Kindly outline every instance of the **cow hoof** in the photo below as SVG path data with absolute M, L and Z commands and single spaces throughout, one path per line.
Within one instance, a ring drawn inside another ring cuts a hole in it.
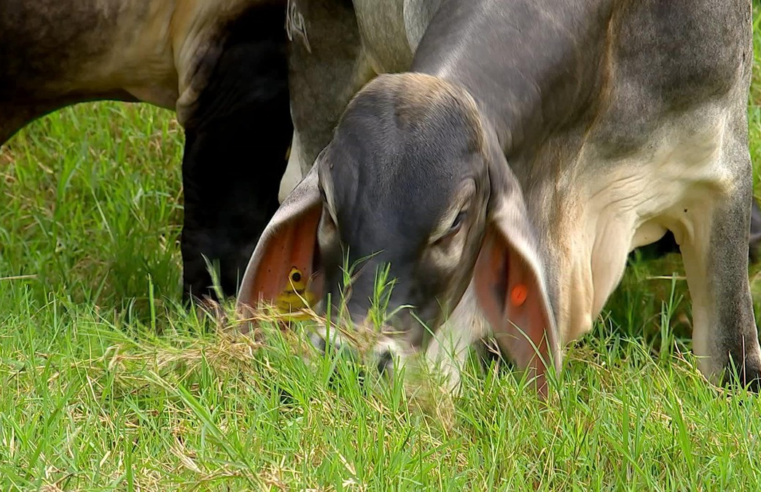
M 726 371 L 722 382 L 725 387 L 731 388 L 742 387 L 753 393 L 757 393 L 761 392 L 761 364 L 754 362 L 746 361 L 744 365 L 738 367 L 730 365 Z

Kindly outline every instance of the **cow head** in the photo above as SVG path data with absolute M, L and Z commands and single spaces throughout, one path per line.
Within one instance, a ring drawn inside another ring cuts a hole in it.
M 558 338 L 535 240 L 518 183 L 507 163 L 494 134 L 479 112 L 475 101 L 465 90 L 434 77 L 417 74 L 380 75 L 355 96 L 338 123 L 333 139 L 318 157 L 312 169 L 284 201 L 263 234 L 245 274 L 239 296 L 239 305 L 256 306 L 260 301 L 271 302 L 286 288 L 293 268 L 311 279 L 311 292 L 321 302 L 315 307 L 318 312 L 344 313 L 357 330 L 380 324 L 381 335 L 373 349 L 379 361 L 389 361 L 389 346 L 401 351 L 423 346 L 429 333 L 435 333 L 462 298 L 471 281 L 475 288 L 478 306 L 502 348 L 523 369 L 533 369 L 541 382 L 551 359 L 557 369 L 559 362 Z M 379 323 L 374 308 L 381 266 L 394 283 L 389 295 L 381 299 L 387 314 Z

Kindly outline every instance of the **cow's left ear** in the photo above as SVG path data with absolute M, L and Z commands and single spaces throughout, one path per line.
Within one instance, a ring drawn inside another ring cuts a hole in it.
M 479 304 L 502 350 L 506 351 L 521 370 L 528 370 L 535 381 L 542 396 L 547 396 L 546 372 L 551 365 L 557 372 L 560 367 L 560 344 L 553 311 L 549 298 L 543 265 L 538 253 L 536 237 L 528 217 L 524 200 L 517 179 L 510 170 L 501 152 L 495 169 L 490 170 L 491 194 L 485 234 L 474 272 L 475 287 Z
M 239 312 L 245 309 L 257 309 L 261 303 L 274 304 L 277 297 L 290 286 L 289 282 L 307 283 L 312 298 L 321 299 L 322 280 L 319 268 L 319 251 L 317 243 L 317 232 L 322 212 L 322 202 L 318 186 L 317 164 L 309 172 L 284 200 L 263 232 L 246 269 L 238 295 L 237 306 Z M 297 279 L 291 278 L 295 271 L 301 278 Z

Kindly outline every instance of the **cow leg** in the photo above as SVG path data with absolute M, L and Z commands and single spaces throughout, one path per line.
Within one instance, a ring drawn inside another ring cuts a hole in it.
M 752 196 L 750 156 L 746 145 L 734 140 L 725 148 L 722 165 L 736 176 L 734 190 L 714 201 L 703 201 L 685 211 L 686 218 L 681 220 L 683 226 L 674 231 L 679 240 L 693 306 L 693 346 L 701 372 L 716 380 L 723 369 L 727 369 L 722 382 L 730 382 L 733 364 L 743 385 L 750 383 L 753 390 L 758 392 L 761 373 L 761 355 L 748 278 L 748 250 Z
M 286 155 L 293 131 L 289 110 L 287 61 L 284 30 L 285 10 L 279 7 L 272 10 L 259 10 L 241 18 L 237 25 L 230 27 L 230 44 L 225 46 L 219 59 L 210 61 L 214 67 L 208 82 L 188 111 L 189 115 L 185 120 L 186 140 L 183 160 L 184 220 L 181 243 L 184 272 L 183 299 L 208 297 L 217 300 L 207 266 L 207 259 L 217 272 L 222 293 L 225 297 L 235 295 L 247 264 L 260 235 L 278 207 L 279 184 L 286 167 Z
M 749 250 L 748 253 L 749 259 L 752 264 L 758 263 L 759 259 L 759 248 L 761 245 L 761 208 L 755 198 L 752 203 L 750 226 Z M 677 253 L 680 251 L 672 233 L 668 232 L 663 238 L 656 242 L 639 248 L 637 248 L 643 259 L 657 259 L 671 253 Z M 634 251 L 629 256 L 634 258 Z
M 294 131 L 293 136 L 289 150 L 289 155 L 287 167 L 281 181 L 278 197 L 280 203 L 282 203 L 286 197 L 297 185 L 303 177 L 301 170 L 303 166 L 297 160 L 290 157 L 293 152 L 301 156 L 298 141 L 298 134 Z
M 283 199 L 308 171 L 319 153 L 331 140 L 334 128 L 349 101 L 360 88 L 375 76 L 363 48 L 355 12 L 350 2 L 342 2 L 334 0 L 315 0 L 310 2 L 290 0 L 289 30 L 293 39 L 289 44 L 289 83 L 291 99 L 291 113 L 294 126 L 293 145 L 290 152 L 288 177 L 284 179 L 280 194 Z
M 761 208 L 756 200 L 754 198 L 752 202 L 750 225 L 749 254 L 750 263 L 758 263 L 759 259 L 759 248 L 761 245 Z

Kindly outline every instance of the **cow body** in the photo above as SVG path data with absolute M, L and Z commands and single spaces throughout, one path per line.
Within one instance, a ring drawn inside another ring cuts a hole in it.
M 285 169 L 285 158 L 292 132 L 288 97 L 284 0 L 226 0 L 221 2 L 137 0 L 95 0 L 69 1 L 37 0 L 0 0 L 0 146 L 30 121 L 68 105 L 97 100 L 144 102 L 175 111 L 186 135 L 183 163 L 185 214 L 182 237 L 185 297 L 214 295 L 204 256 L 218 264 L 223 293 L 234 295 L 247 260 L 263 228 L 278 206 L 277 187 Z
M 409 303 L 434 313 L 423 318 L 438 337 L 428 347 L 429 355 L 440 357 L 444 339 L 452 343 L 460 361 L 465 348 L 489 331 L 499 337 L 515 337 L 510 324 L 520 321 L 531 342 L 554 361 L 536 362 L 517 338 L 500 344 L 522 366 L 543 371 L 557 363 L 562 345 L 586 333 L 622 277 L 629 252 L 672 234 L 682 253 L 693 304 L 695 352 L 705 375 L 716 378 L 732 363 L 739 367 L 742 381 L 759 385 L 761 358 L 747 275 L 752 192 L 746 109 L 752 63 L 751 6 L 748 0 L 545 1 L 519 0 L 368 1 L 338 2 L 299 0 L 311 49 L 296 41 L 291 49 L 292 112 L 298 144 L 290 159 L 307 175 L 283 201 L 252 257 L 238 303 L 248 306 L 272 297 L 282 285 L 281 270 L 294 263 L 316 276 L 315 291 L 323 300 L 336 292 L 335 248 L 348 248 L 351 261 L 376 253 L 400 280 L 400 293 L 389 300 L 391 310 Z M 413 351 L 425 344 L 422 329 L 405 316 L 386 321 L 402 332 L 378 343 L 379 351 Z M 374 281 L 354 278 L 349 313 L 360 324 L 369 311 L 366 299 Z M 468 236 L 460 239 L 458 218 L 451 225 L 455 246 L 440 247 L 435 240 L 460 203 Z M 428 297 L 454 304 L 449 321 L 442 321 Z M 455 183 L 474 181 L 475 192 Z

